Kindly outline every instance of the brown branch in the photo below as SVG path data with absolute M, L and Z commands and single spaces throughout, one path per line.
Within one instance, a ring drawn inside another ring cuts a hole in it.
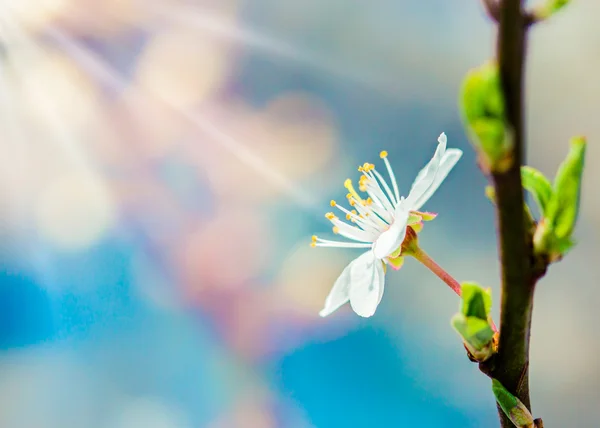
M 500 19 L 500 7 L 499 0 L 482 0 L 483 4 L 488 15 L 494 22 L 499 23 Z
M 522 8 L 522 0 L 503 0 L 499 3 L 484 0 L 485 5 L 496 4 L 499 19 L 497 53 L 503 94 L 505 102 L 507 129 L 513 140 L 512 156 L 512 164 L 509 169 L 501 172 L 492 172 L 492 180 L 495 187 L 500 254 L 502 269 L 502 286 L 500 332 L 498 354 L 490 361 L 482 364 L 482 371 L 497 379 L 530 409 L 529 383 L 528 376 L 530 330 L 535 280 L 531 268 L 531 249 L 529 243 L 529 234 L 525 227 L 524 210 L 524 197 L 520 169 L 523 162 L 525 145 L 524 140 L 525 129 L 524 118 L 524 87 L 523 80 L 526 34 L 525 15 Z M 511 421 L 499 410 L 502 427 L 514 427 Z

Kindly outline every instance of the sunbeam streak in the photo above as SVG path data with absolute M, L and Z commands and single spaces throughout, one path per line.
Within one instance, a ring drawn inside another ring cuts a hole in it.
M 314 198 L 293 183 L 271 165 L 256 155 L 246 146 L 222 130 L 210 121 L 198 114 L 191 113 L 174 105 L 167 100 L 154 94 L 150 94 L 146 90 L 142 93 L 136 89 L 140 102 L 145 99 L 156 99 L 197 127 L 200 131 L 209 136 L 231 154 L 253 169 L 257 174 L 270 181 L 281 189 L 291 197 L 293 201 L 308 211 L 318 215 Z M 125 89 L 128 85 L 124 77 L 98 56 L 82 47 L 57 28 L 49 27 L 45 33 L 92 75 L 107 85 L 112 87 L 119 91 Z
M 24 142 L 27 141 L 24 137 L 25 129 L 21 124 L 20 116 L 18 113 L 18 108 L 14 101 L 15 97 L 13 87 L 8 83 L 8 79 L 6 67 L 6 57 L 2 57 L 0 68 L 0 124 L 1 128 L 0 132 L 1 138 L 0 143 L 3 159 L 10 159 L 10 164 L 6 163 L 1 163 L 0 172 L 0 185 L 4 194 L 9 196 L 10 201 L 5 198 L 0 205 L 0 210 L 9 208 L 1 206 L 8 202 L 12 204 L 17 204 L 16 209 L 20 210 L 21 199 L 18 197 L 21 190 L 16 184 L 20 184 L 24 182 L 28 174 L 26 167 L 27 149 L 24 144 L 16 144 L 20 141 Z M 4 41 L 3 33 L 0 27 L 0 40 Z
M 204 8 L 186 6 L 160 5 L 160 3 L 149 7 L 156 16 L 157 20 L 168 20 L 184 26 L 190 26 L 206 32 L 213 36 L 223 38 L 252 48 L 270 55 L 282 58 L 326 73 L 335 78 L 341 78 L 350 83 L 359 84 L 377 91 L 388 94 L 390 85 L 389 77 L 382 75 L 376 75 L 357 69 L 356 65 L 342 64 L 332 60 L 330 55 L 326 56 L 300 49 L 279 40 L 275 37 L 266 35 L 253 29 L 237 25 L 232 25 L 224 16 Z
M 7 48 L 5 63 L 10 66 L 7 71 L 13 70 L 17 79 L 27 74 L 28 70 L 26 66 L 27 61 L 38 58 L 44 55 L 43 50 L 20 28 L 18 23 L 12 20 L 10 15 L 0 14 L 0 33 Z M 47 120 L 56 138 L 47 138 L 59 145 L 60 152 L 72 166 L 89 170 L 91 163 L 78 148 L 64 119 L 57 114 L 52 101 L 40 87 L 29 85 L 21 79 L 20 84 L 24 84 L 23 89 L 34 91 L 40 110 Z

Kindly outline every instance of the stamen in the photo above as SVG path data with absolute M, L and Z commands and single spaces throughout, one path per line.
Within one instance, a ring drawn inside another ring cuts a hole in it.
M 315 235 L 314 234 L 311 238 L 312 242 L 316 242 L 318 239 L 319 238 Z
M 387 226 L 389 224 L 384 221 L 377 215 L 374 216 L 370 215 L 373 210 L 374 212 L 373 206 L 365 206 L 361 204 L 354 205 L 358 211 L 359 217 L 364 218 L 365 222 L 371 225 L 377 230 L 381 231 L 383 227 Z
M 368 178 L 366 175 L 362 175 L 359 180 L 359 190 L 363 192 L 366 192 L 367 190 L 367 183 L 369 179 Z
M 315 248 L 317 246 L 316 242 L 311 242 L 310 244 L 311 248 Z
M 391 194 L 391 190 L 388 192 L 389 196 L 386 196 L 385 192 L 381 187 L 373 172 L 369 172 L 366 176 L 370 179 L 367 182 L 367 192 L 373 201 L 373 210 L 388 223 L 392 220 L 393 214 L 395 208 L 394 206 L 393 195 Z
M 385 196 L 389 199 L 393 206 L 397 205 L 398 200 L 394 198 L 394 195 L 391 190 L 386 181 L 383 177 L 377 170 L 372 170 L 372 174 L 377 177 L 377 178 L 383 187 L 385 191 Z M 375 180 L 375 178 L 372 179 Z
M 362 215 L 358 215 L 358 212 L 355 210 L 349 211 L 344 207 L 339 204 L 335 206 L 340 210 L 346 214 L 346 220 L 357 224 L 361 229 L 365 230 L 369 230 L 374 232 L 378 231 L 377 225 L 371 223 L 366 221 Z
M 334 226 L 332 229 L 334 234 L 339 234 L 339 230 L 340 230 L 338 226 Z
M 354 188 L 350 179 L 346 179 L 344 183 L 344 186 L 357 201 L 362 201 L 362 199 L 359 195 Z
M 380 158 L 383 159 L 387 157 L 388 156 L 388 152 L 384 150 L 385 151 L 381 151 L 380 154 Z
M 330 202 L 330 206 L 333 207 L 337 206 L 336 205 L 336 201 L 335 200 L 331 200 Z
M 362 167 L 363 171 L 360 172 L 368 172 L 374 169 L 376 167 L 372 164 L 370 164 L 365 162 Z
M 333 241 L 319 240 L 314 246 L 321 247 L 326 247 L 349 248 L 371 248 L 373 244 L 363 243 L 341 242 L 337 241 Z
M 325 214 L 325 216 L 328 220 L 332 220 L 336 219 L 336 216 L 331 212 L 329 212 Z
M 383 159 L 389 174 L 391 182 L 393 187 L 397 203 L 398 202 L 400 201 L 400 196 L 398 187 L 395 176 L 391 167 L 389 160 L 385 157 Z

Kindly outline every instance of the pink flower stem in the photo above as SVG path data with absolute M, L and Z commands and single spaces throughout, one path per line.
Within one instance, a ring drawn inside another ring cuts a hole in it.
M 414 246 L 417 248 L 412 248 L 410 254 L 430 270 L 444 282 L 460 297 L 461 295 L 461 284 L 456 280 L 446 271 L 440 266 L 424 251 L 420 247 Z M 490 319 L 491 326 L 494 332 L 499 332 L 494 322 Z

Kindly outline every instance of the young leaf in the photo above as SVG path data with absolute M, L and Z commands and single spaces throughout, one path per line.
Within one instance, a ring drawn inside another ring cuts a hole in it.
M 467 317 L 475 317 L 487 321 L 492 305 L 492 298 L 489 290 L 484 290 L 482 287 L 475 283 L 468 283 L 466 282 L 461 284 L 462 292 L 462 299 L 461 312 Z
M 548 203 L 552 197 L 553 193 L 552 185 L 550 182 L 541 172 L 534 168 L 529 166 L 521 166 L 521 174 L 523 187 L 532 194 L 540 210 L 542 216 L 546 216 L 546 211 Z
M 570 3 L 570 0 L 546 0 L 533 9 L 533 14 L 536 20 L 540 21 L 546 19 L 550 17 L 557 12 Z
M 494 332 L 487 321 L 476 317 L 467 317 L 462 314 L 455 314 L 451 321 L 451 323 L 455 330 L 460 334 L 464 341 L 468 346 L 469 350 L 474 354 L 479 351 L 483 350 L 490 345 L 494 336 Z
M 492 378 L 492 389 L 498 403 L 506 415 L 513 423 L 516 427 L 523 428 L 534 428 L 534 419 L 527 407 L 517 398 L 510 393 L 498 380 Z
M 485 167 L 491 170 L 501 170 L 510 164 L 510 149 L 512 142 L 510 135 L 506 132 L 504 104 L 503 96 L 501 91 L 499 74 L 496 62 L 490 61 L 469 72 L 463 82 L 461 93 L 460 104 L 462 116 L 469 132 L 471 141 L 476 148 Z
M 493 354 L 494 350 L 493 340 L 495 333 L 490 324 L 489 319 L 492 302 L 490 290 L 485 290 L 477 284 L 473 283 L 463 283 L 461 287 L 462 292 L 461 311 L 452 318 L 451 323 L 453 327 L 462 338 L 465 345 L 475 360 L 480 361 L 485 361 Z
M 572 234 L 577 220 L 580 202 L 581 182 L 585 156 L 586 142 L 583 137 L 576 137 L 571 140 L 571 147 L 567 156 L 559 168 L 555 179 L 552 197 L 548 200 L 545 216 L 538 226 L 534 236 L 534 248 L 536 252 L 548 254 L 551 261 L 559 260 L 574 244 Z
M 570 237 L 574 228 L 578 215 L 580 200 L 581 181 L 584 164 L 586 141 L 584 137 L 576 137 L 571 139 L 571 148 L 566 158 L 560 166 L 555 179 L 554 186 L 554 196 L 548 204 L 548 212 L 547 216 L 553 226 L 555 237 L 560 238 Z

